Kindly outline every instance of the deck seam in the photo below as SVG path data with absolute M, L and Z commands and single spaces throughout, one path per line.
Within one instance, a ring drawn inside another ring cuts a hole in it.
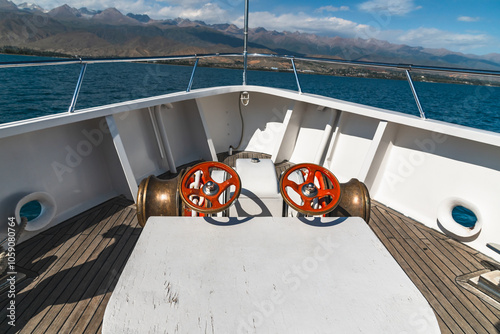
M 484 324 L 484 320 L 488 321 L 492 326 L 496 325 L 484 314 L 484 309 L 479 310 L 483 317 L 478 317 L 478 314 L 469 310 L 477 307 L 474 303 L 455 281 L 456 276 L 448 269 L 448 274 L 443 270 L 447 267 L 434 252 L 427 252 L 422 248 L 426 248 L 425 245 L 418 245 L 419 238 L 411 238 L 407 240 L 408 243 L 415 253 L 420 259 L 419 263 L 426 264 L 426 265 L 430 271 L 427 275 L 431 279 L 433 283 L 437 283 L 436 278 L 441 282 L 440 286 L 443 293 L 457 303 L 453 303 L 453 304 L 457 310 L 465 319 L 469 319 L 469 324 L 474 323 L 474 331 L 480 331 L 491 332 L 492 328 L 486 324 Z M 387 217 L 392 220 L 394 224 L 401 224 L 401 221 L 397 219 L 388 212 L 386 211 L 388 213 Z M 480 300 L 474 301 L 483 304 Z M 489 331 L 485 326 L 490 327 Z M 443 292 L 442 288 L 446 289 Z M 424 268 L 420 266 L 422 270 Z
M 91 254 L 88 254 L 86 258 L 82 261 L 83 257 L 85 257 L 85 250 L 88 248 L 87 245 L 92 245 L 96 240 L 100 243 L 103 239 L 101 233 L 110 223 L 112 227 L 116 221 L 118 221 L 124 210 L 119 210 L 120 206 L 116 205 L 113 205 L 111 210 L 115 211 L 115 213 L 95 226 L 91 234 L 87 235 L 87 239 L 79 246 L 84 250 L 75 261 L 70 270 L 74 270 L 75 266 L 82 266 L 87 262 Z M 79 276 L 80 272 L 84 269 L 80 267 L 77 272 L 67 272 L 64 278 L 68 278 L 68 275 L 73 275 L 72 282 L 68 282 L 67 284 L 62 286 L 59 295 L 55 298 L 64 300 L 63 304 L 54 305 L 46 312 L 49 314 L 56 313 L 51 318 L 53 321 L 46 325 L 42 322 L 37 324 L 37 329 L 41 324 L 49 328 L 54 320 L 58 318 L 58 316 L 70 297 L 65 295 L 66 290 L 70 285 L 75 283 L 74 279 Z M 120 213 L 117 216 L 116 213 Z
M 455 306 L 447 297 L 453 297 L 448 291 L 441 289 L 446 287 L 442 285 L 438 287 L 438 282 L 430 279 L 432 272 L 418 254 L 415 254 L 419 260 L 415 259 L 409 251 L 409 248 L 414 249 L 408 241 L 410 239 L 398 238 L 397 235 L 397 231 L 388 220 L 382 221 L 382 222 L 388 230 L 395 230 L 391 232 L 395 238 L 389 242 L 396 248 L 399 248 L 411 267 L 414 271 L 418 268 L 423 275 L 417 275 L 420 277 L 420 281 L 429 289 L 433 298 L 437 299 L 440 303 L 447 311 L 461 329 L 466 331 L 473 331 L 473 329 L 468 322 Z M 406 246 L 400 242 L 405 241 Z M 428 301 L 430 296 L 426 296 Z M 456 328 L 451 331 L 455 332 Z M 382 214 L 380 210 L 378 214 Z
M 416 270 L 416 266 L 411 265 L 412 260 L 403 249 L 395 246 L 391 241 L 397 241 L 390 231 L 386 228 L 384 223 L 380 217 L 377 216 L 381 213 L 378 213 L 375 210 L 371 212 L 377 219 L 370 222 L 370 226 L 407 275 L 418 288 L 427 300 L 440 321 L 439 324 L 442 332 L 446 327 L 450 332 L 457 333 L 457 330 L 463 333 L 463 332 L 453 317 L 437 298 L 428 298 L 429 295 L 433 295 L 433 293 L 424 282 Z M 380 225 L 379 224 L 384 226 L 384 230 Z M 451 327 L 455 329 L 454 331 Z
M 437 274 L 435 275 L 440 278 L 443 283 L 450 291 L 454 296 L 456 296 L 458 301 L 462 303 L 465 308 L 469 313 L 472 317 L 472 319 L 477 319 L 477 325 L 484 327 L 483 320 L 478 318 L 476 313 L 469 311 L 470 308 L 474 308 L 476 306 L 469 297 L 467 293 L 455 282 L 456 276 L 450 270 L 448 273 L 443 270 L 449 267 L 441 261 L 437 255 L 432 252 L 432 258 L 429 253 L 424 253 L 434 264 L 433 268 L 431 267 L 432 272 Z M 445 276 L 438 275 L 437 272 L 441 272 Z M 427 263 L 424 258 L 421 259 Z M 475 330 L 479 329 L 481 327 L 477 327 Z M 450 287 L 449 283 L 453 284 Z M 488 329 L 484 328 L 486 330 Z
M 88 289 L 94 280 L 92 277 L 92 273 L 100 271 L 98 265 L 102 262 L 106 262 L 111 254 L 107 254 L 106 259 L 101 254 L 112 245 L 113 239 L 116 233 L 105 237 L 99 233 L 98 237 L 100 237 L 98 244 L 94 250 L 87 255 L 88 257 L 87 261 L 93 261 L 92 265 L 87 270 L 80 279 L 77 289 L 73 290 L 73 295 L 79 299 L 79 301 L 70 302 L 70 304 L 65 311 L 67 313 L 72 314 L 80 301 L 85 296 Z M 64 325 L 68 320 L 68 318 L 59 313 L 54 319 L 48 328 L 49 329 L 56 326 L 58 326 L 51 331 L 63 331 Z M 109 229 L 108 231 L 116 227 L 116 223 L 119 222 L 119 218 L 124 214 L 126 209 L 121 210 L 116 212 L 116 217 L 106 222 L 105 226 L 109 225 Z M 125 216 L 129 216 L 127 212 Z

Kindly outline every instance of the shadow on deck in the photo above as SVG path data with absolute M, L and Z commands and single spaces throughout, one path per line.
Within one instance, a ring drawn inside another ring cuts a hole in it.
M 6 293 L 0 297 L 1 311 L 0 333 L 57 333 L 100 333 L 105 308 L 118 279 L 142 231 L 137 222 L 135 205 L 122 197 L 117 197 L 100 205 L 40 234 L 17 247 L 17 267 L 37 273 L 35 278 L 20 284 L 16 300 L 16 327 L 11 327 L 8 323 L 6 308 L 9 302 Z M 490 268 L 492 260 L 474 250 L 396 212 L 374 201 L 369 225 L 402 268 L 428 301 L 436 315 L 443 333 L 500 333 L 500 311 L 459 286 L 456 280 L 458 276 Z M 425 322 L 414 318 L 417 333 L 425 333 Z M 220 160 L 230 164 L 234 157 L 220 156 Z M 288 167 L 286 163 L 277 166 L 277 173 Z M 251 153 L 241 153 L 241 157 L 254 157 Z
M 21 281 L 15 300 L 16 327 L 9 326 L 6 310 L 8 300 L 6 294 L 2 295 L 1 305 L 2 309 L 0 332 L 43 333 L 69 332 L 76 333 L 94 333 L 99 332 L 107 302 L 122 270 L 139 236 L 141 230 L 137 223 L 135 207 L 132 202 L 121 197 L 117 197 L 40 234 L 17 247 L 17 271 L 24 269 L 38 273 L 34 280 Z

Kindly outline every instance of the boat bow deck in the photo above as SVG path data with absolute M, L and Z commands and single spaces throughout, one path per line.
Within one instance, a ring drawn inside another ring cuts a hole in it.
M 89 333 L 100 333 L 104 311 L 122 270 L 130 255 L 142 230 L 137 223 L 135 206 L 132 201 L 117 197 L 52 228 L 17 246 L 17 271 L 33 272 L 37 276 L 20 284 L 16 301 L 16 327 L 11 327 L 6 316 L 7 296 L 3 294 L 0 301 L 2 310 L 0 331 L 6 333 L 52 333 L 56 332 Z M 374 201 L 369 225 L 433 308 L 443 333 L 500 333 L 500 310 L 482 300 L 459 285 L 457 277 L 495 267 L 500 268 L 499 264 L 471 248 L 453 240 Z M 220 159 L 231 165 L 235 156 L 219 155 Z M 417 330 L 426 331 L 418 320 L 414 318 Z M 255 154 L 244 152 L 239 157 L 251 158 Z M 287 163 L 276 166 L 278 170 L 288 167 Z
M 45 232 L 37 237 L 18 246 L 18 267 L 36 272 L 38 276 L 26 286 L 20 290 L 16 299 L 16 328 L 8 326 L 5 312 L 7 297 L 2 295 L 2 320 L 0 331 L 7 333 L 51 333 L 55 332 L 100 333 L 105 308 L 123 267 L 132 251 L 141 231 L 138 226 L 133 203 L 120 197 L 105 203 Z M 500 311 L 459 286 L 455 279 L 459 276 L 489 268 L 491 260 L 474 250 L 442 235 L 378 203 L 373 204 L 370 226 L 399 264 L 428 301 L 436 314 L 442 333 L 500 333 Z

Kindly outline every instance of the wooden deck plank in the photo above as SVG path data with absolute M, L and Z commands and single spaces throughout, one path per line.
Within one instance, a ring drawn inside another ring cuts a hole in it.
M 426 241 L 427 247 L 429 247 L 436 255 L 440 257 L 447 266 L 454 274 L 456 276 L 462 275 L 467 269 L 460 260 L 459 261 L 453 253 L 453 248 L 444 246 L 434 235 L 426 231 L 421 231 L 426 237 Z
M 118 197 L 97 206 L 61 224 L 18 246 L 19 265 L 23 264 L 26 269 L 36 271 L 39 276 L 20 291 L 16 300 L 18 311 L 15 328 L 11 328 L 5 320 L 7 297 L 1 296 L 0 333 L 45 333 L 68 332 L 77 333 L 100 333 L 104 311 L 121 272 L 141 232 L 137 222 L 135 208 L 132 202 L 122 197 Z M 487 266 L 484 261 L 492 261 L 488 257 L 379 203 L 374 201 L 369 225 L 408 276 L 420 290 L 433 309 L 443 333 L 500 333 L 500 312 L 471 293 L 463 289 L 455 283 L 456 277 Z M 270 158 L 271 156 L 252 152 L 238 152 L 232 156 L 218 154 L 219 160 L 233 166 L 238 157 Z M 278 175 L 292 164 L 287 161 L 276 165 Z
M 83 231 L 94 223 L 100 221 L 95 216 L 100 216 L 105 214 L 111 208 L 108 201 L 99 205 L 92 209 L 86 211 L 76 217 L 65 222 L 60 225 L 60 230 L 58 229 L 59 225 L 42 233 L 53 233 L 58 234 L 63 233 L 69 235 L 73 235 L 78 234 Z
M 430 268 L 442 282 L 462 304 L 469 314 L 468 319 L 477 319 L 477 321 L 472 321 L 475 328 L 481 329 L 481 326 L 489 331 L 494 330 L 489 318 L 484 316 L 485 312 L 488 310 L 483 303 L 476 303 L 480 300 L 471 301 L 470 296 L 474 296 L 470 292 L 465 291 L 458 286 L 454 280 L 457 275 L 452 272 L 449 268 L 450 264 L 449 258 L 444 258 L 439 250 L 437 254 L 431 249 L 427 247 L 427 244 L 422 242 L 422 239 L 416 237 L 416 236 L 410 236 L 415 246 L 414 250 L 426 263 Z M 407 226 L 412 224 L 405 224 L 398 218 L 391 215 L 387 215 L 391 217 L 396 224 Z M 483 312 L 480 313 L 467 311 L 475 308 Z M 461 314 L 465 314 L 462 310 Z
M 469 272 L 466 266 L 463 272 L 452 272 L 449 268 L 454 266 L 451 260 L 457 253 L 451 244 L 439 239 L 440 248 L 436 248 L 433 244 L 429 249 L 429 242 L 425 242 L 416 235 L 410 235 L 411 238 L 406 240 L 407 244 L 401 246 L 409 255 L 412 259 L 418 259 L 411 267 L 415 271 L 416 265 L 424 271 L 424 274 L 419 274 L 418 277 L 428 277 L 432 283 L 438 290 L 432 289 L 434 294 L 428 295 L 421 290 L 430 303 L 432 298 L 439 300 L 450 300 L 453 306 L 460 315 L 458 319 L 461 323 L 460 326 L 462 329 L 466 328 L 475 333 L 496 333 L 499 329 L 499 312 L 493 312 L 491 307 L 469 292 L 458 286 L 455 282 L 456 276 Z M 383 219 L 390 224 L 399 224 L 402 228 L 403 226 L 414 225 L 407 231 L 413 231 L 415 227 L 425 226 L 419 224 L 417 225 L 409 219 L 402 221 L 396 218 L 397 216 L 386 210 L 380 208 L 380 204 L 375 211 L 375 216 L 377 216 L 377 212 L 384 211 Z M 429 239 L 439 232 L 422 228 L 420 232 Z M 461 247 L 461 251 L 469 254 L 468 261 L 472 262 L 477 261 L 468 253 L 466 248 Z M 448 312 L 453 313 L 453 320 L 457 321 L 457 315 L 453 310 L 449 310 L 449 304 L 446 308 Z M 464 321 L 471 325 L 472 329 L 464 327 Z M 443 248 L 449 257 L 444 257 Z M 432 287 L 426 281 L 426 288 Z M 400 241 L 404 239 L 401 235 L 399 237 Z M 418 286 L 417 281 L 413 282 Z
M 467 267 L 469 271 L 476 271 L 484 268 L 479 261 L 476 260 L 469 251 L 458 247 L 454 247 L 455 251 L 456 251 L 457 255 L 461 255 L 462 263 Z M 448 243 L 447 240 L 444 240 L 443 243 Z
M 26 288 L 21 293 L 16 295 L 16 301 L 17 305 L 16 310 L 16 317 L 21 323 L 29 320 L 37 309 L 43 302 L 43 298 L 51 291 L 49 283 L 51 279 L 64 265 L 74 251 L 74 245 L 80 236 L 74 236 L 68 240 L 68 242 L 62 244 L 61 246 L 54 255 L 56 259 L 49 269 L 44 273 L 43 277 L 47 276 L 48 280 L 45 280 L 39 276 Z M 3 325 L 4 321 L 0 326 Z
M 99 236 L 98 244 L 94 249 L 90 249 L 87 255 L 87 261 L 81 265 L 82 272 L 79 278 L 78 284 L 68 290 L 68 296 L 66 296 L 65 307 L 59 313 L 51 323 L 49 328 L 51 332 L 57 332 L 67 321 L 69 316 L 80 301 L 89 299 L 94 295 L 88 289 L 100 271 L 105 273 L 112 272 L 116 270 L 112 262 L 108 261 L 111 251 L 116 247 L 115 238 L 119 237 L 116 233 L 120 225 L 125 225 L 129 222 L 126 219 L 130 210 L 122 210 L 114 215 L 117 217 L 111 221 L 105 233 Z M 108 267 L 104 266 L 108 263 Z
M 86 274 L 84 271 L 86 264 L 88 264 L 90 255 L 86 250 L 91 249 L 95 250 L 99 246 L 95 244 L 102 242 L 104 238 L 99 238 L 101 231 L 109 231 L 116 222 L 120 222 L 120 216 L 124 210 L 119 210 L 119 206 L 114 205 L 112 209 L 115 214 L 97 225 L 92 232 L 80 245 L 81 249 L 80 252 L 76 253 L 71 265 L 65 268 L 66 274 L 54 288 L 50 296 L 45 302 L 52 306 L 41 310 L 36 317 L 42 317 L 40 321 L 33 322 L 37 330 L 43 330 L 49 326 L 58 315 L 61 310 L 66 309 L 65 304 L 72 296 L 77 286 L 81 284 L 81 278 Z
M 471 271 L 467 269 L 461 271 L 457 268 L 454 268 L 454 263 L 452 260 L 457 256 L 463 256 L 457 252 L 453 253 L 449 253 L 449 255 L 446 259 L 442 261 L 443 266 L 441 268 L 447 267 L 454 271 L 448 274 L 449 282 L 453 283 L 455 284 L 456 294 L 460 296 L 460 298 L 466 301 L 466 307 L 473 305 L 477 312 L 474 312 L 474 314 L 480 322 L 487 321 L 498 328 L 499 315 L 499 311 L 488 304 L 483 302 L 475 295 L 459 286 L 455 280 L 457 276 L 459 276 L 470 273 Z M 435 251 L 436 255 L 440 255 L 445 254 L 445 250 L 440 249 Z M 450 243 L 449 247 L 453 247 Z M 484 269 L 483 265 L 480 269 Z M 470 255 L 469 258 L 473 259 Z M 492 330 L 491 326 L 489 330 Z
M 393 237 L 390 242 L 399 252 L 405 259 L 412 269 L 417 272 L 422 282 L 429 290 L 432 294 L 425 296 L 428 300 L 435 297 L 444 307 L 460 328 L 466 332 L 474 332 L 474 330 L 464 316 L 460 312 L 461 308 L 457 304 L 456 298 L 439 279 L 425 260 L 422 260 L 421 255 L 416 252 L 412 240 L 408 238 L 403 238 L 389 220 L 391 216 L 384 216 L 380 221 L 388 231 L 390 231 Z M 382 214 L 377 207 L 374 211 L 379 214 Z M 454 333 L 458 328 L 452 328 Z
M 113 278 L 110 285 L 108 291 L 104 295 L 101 302 L 97 308 L 90 322 L 85 331 L 87 333 L 100 333 L 102 328 L 102 320 L 104 316 L 105 309 L 111 297 L 113 291 L 124 268 L 126 264 L 126 261 L 124 261 L 122 266 L 117 274 Z M 138 237 L 136 234 L 132 233 L 132 238 L 128 241 L 134 243 L 134 246 L 138 239 Z
M 398 224 L 404 224 L 404 228 L 408 228 L 413 234 L 416 238 L 424 240 L 428 237 L 418 228 L 418 227 L 413 224 L 409 224 L 401 217 L 394 215 L 393 216 L 396 221 L 397 219 Z
M 59 286 L 65 279 L 58 273 L 65 270 L 71 272 L 75 271 L 75 278 L 79 277 L 71 263 L 66 260 L 78 258 L 80 259 L 74 263 L 77 267 L 86 262 L 83 255 L 79 257 L 75 255 L 79 252 L 84 255 L 87 250 L 91 253 L 96 252 L 95 244 L 91 244 L 87 247 L 83 241 L 88 239 L 90 235 L 80 234 L 69 238 L 65 234 L 67 228 L 59 228 L 46 231 L 46 235 L 58 233 L 57 237 L 53 241 L 51 247 L 53 247 L 49 252 L 51 257 L 57 257 L 56 261 L 49 266 L 43 266 L 38 269 L 43 270 L 34 282 L 26 287 L 20 294 L 25 293 L 20 299 L 16 298 L 17 309 L 21 314 L 17 313 L 16 327 L 12 328 L 4 322 L 0 325 L 0 332 L 14 332 L 29 333 L 33 327 L 42 324 L 52 322 L 51 313 L 45 316 L 41 322 L 36 315 L 40 305 L 47 305 L 44 301 L 44 294 L 36 293 L 39 291 L 50 291 Z M 110 216 L 106 214 L 93 214 L 96 212 L 102 212 L 102 205 L 89 215 L 87 211 L 78 217 L 93 217 L 98 222 L 88 222 L 87 226 L 95 225 L 100 227 L 97 229 L 93 229 L 91 238 L 96 235 L 102 238 L 114 225 L 120 226 L 127 221 L 117 216 L 112 225 L 105 226 L 110 220 Z M 127 209 L 127 215 L 135 216 L 135 211 L 127 207 L 133 203 L 126 200 L 126 206 L 120 197 L 115 202 L 119 204 L 114 210 L 120 214 L 125 209 Z M 52 305 L 49 303 L 46 307 L 50 309 L 61 306 L 66 307 L 64 303 Z M 45 332 L 50 333 L 58 331 L 45 331 L 41 328 L 36 328 L 34 332 Z M 112 210 L 113 201 L 104 206 L 111 210 Z M 95 310 L 90 309 L 85 311 L 94 314 Z M 37 248 L 37 244 L 33 243 L 30 248 Z M 49 296 L 45 299 L 52 299 L 58 296 Z M 30 246 L 23 246 L 29 251 Z M 54 280 L 52 285 L 47 283 Z M 82 241 L 77 248 L 78 241 Z M 79 220 L 72 219 L 71 221 L 75 222 Z M 80 233 L 86 230 L 79 229 Z M 64 267 L 65 264 L 71 265 L 68 267 Z M 97 258 L 100 254 L 94 254 Z M 132 248 L 128 249 L 129 254 Z
M 439 292 L 433 285 L 428 285 L 422 272 L 412 258 L 399 243 L 396 238 L 392 233 L 385 225 L 384 221 L 385 219 L 378 210 L 373 210 L 371 221 L 369 225 L 395 259 L 428 301 L 434 311 L 438 316 L 438 320 L 444 321 L 439 323 L 442 332 L 446 330 L 455 333 L 465 333 L 455 319 L 453 314 L 448 307 L 449 305 L 443 305 L 438 298 L 430 298 Z
M 127 252 L 123 249 L 127 244 L 128 239 L 132 233 L 131 227 L 114 243 L 111 249 L 107 249 L 109 256 L 100 256 L 94 264 L 91 272 L 85 277 L 90 278 L 89 284 L 82 284 L 81 286 L 86 288 L 84 295 L 86 298 L 79 300 L 74 308 L 67 317 L 64 325 L 60 328 L 59 332 L 70 332 L 83 333 L 90 319 L 98 306 L 100 301 L 107 290 L 111 288 L 111 283 L 116 275 L 118 275 L 118 271 L 121 266 L 120 263 L 116 263 L 117 260 L 123 259 L 127 259 L 131 252 L 132 248 Z M 90 310 L 93 312 L 84 312 Z
M 494 322 L 498 321 L 498 317 L 493 315 L 485 304 L 478 298 L 468 291 L 461 288 L 455 281 L 456 275 L 449 269 L 451 262 L 449 258 L 445 259 L 437 255 L 441 254 L 438 250 L 437 254 L 430 250 L 431 251 L 425 253 L 432 262 L 427 262 L 435 274 L 440 278 L 443 283 L 463 306 L 460 314 L 466 314 L 463 311 L 464 307 L 468 311 L 467 320 L 473 325 L 476 332 L 482 332 L 484 327 L 485 332 L 495 332 Z
M 18 267 L 28 269 L 28 267 L 32 267 L 32 262 L 40 261 L 50 248 L 53 241 L 51 240 L 56 237 L 53 235 L 38 235 L 36 239 L 30 242 L 35 243 L 35 246 L 27 248 L 17 249 L 17 253 L 20 257 L 20 261 L 16 263 Z
M 43 273 L 37 277 L 35 281 L 17 295 L 16 300 L 21 306 L 29 305 L 29 308 L 25 312 L 27 315 L 29 321 L 36 322 L 36 311 L 37 307 L 45 301 L 45 297 L 51 294 L 52 290 L 49 283 L 55 274 L 61 270 L 62 270 L 65 262 L 65 256 L 69 256 L 74 253 L 76 245 L 79 245 L 75 242 L 71 243 L 69 248 L 65 250 L 65 247 L 57 248 L 57 244 L 53 245 L 59 250 L 52 256 L 53 260 L 53 265 Z M 19 309 L 20 317 L 18 314 L 18 320 L 22 322 L 24 316 L 21 312 L 22 308 Z M 77 239 L 86 239 L 80 235 L 76 235 Z M 62 242 L 61 245 L 69 245 L 69 242 Z M 64 256 L 59 256 L 61 249 L 64 253 Z M 47 276 L 47 280 L 43 279 Z
M 95 310 L 94 312 L 84 312 L 75 325 L 72 330 L 72 332 L 88 332 L 90 327 L 91 328 L 99 327 L 97 325 L 101 323 L 104 316 L 105 306 L 108 304 L 103 304 L 104 297 L 106 292 L 113 290 L 130 255 L 130 253 L 120 252 L 116 257 L 116 262 L 112 265 L 118 268 L 116 272 L 112 272 L 101 284 L 97 286 L 100 280 L 97 278 L 94 283 L 97 287 L 97 291 L 103 291 L 104 293 L 92 297 L 86 308 L 88 309 Z M 138 239 L 138 237 L 132 234 L 131 230 L 128 230 L 120 241 L 124 241 L 123 247 L 130 242 L 134 246 Z
M 92 221 L 97 219 L 98 220 L 106 214 L 109 208 L 107 209 L 103 209 L 103 205 L 101 204 L 92 211 L 87 211 L 76 217 L 67 221 L 62 223 L 63 227 L 61 228 L 57 226 L 41 233 L 43 235 L 54 236 L 51 244 L 47 244 L 47 248 L 40 250 L 40 254 L 42 255 L 44 259 L 50 259 L 46 255 L 53 256 L 50 250 L 52 249 L 56 250 L 57 245 L 62 244 L 66 241 L 68 235 L 75 235 L 67 232 L 71 227 L 70 223 L 74 223 L 79 226 L 81 226 L 82 222 L 86 220 Z M 36 259 L 32 261 L 33 267 L 27 266 L 26 265 L 26 269 L 37 271 L 45 271 L 41 266 L 45 265 L 44 261 L 40 261 Z M 23 253 L 21 256 L 22 257 L 26 256 Z
M 484 321 L 484 318 L 478 319 L 478 313 L 471 311 L 477 309 L 464 295 L 456 285 L 454 281 L 445 276 L 438 265 L 433 261 L 437 258 L 430 252 L 428 253 L 421 253 L 420 260 L 425 262 L 428 268 L 426 272 L 427 275 L 442 292 L 463 318 L 473 329 L 474 333 L 491 332 L 492 326 Z M 409 240 L 410 247 L 418 254 L 418 246 L 414 240 Z
M 53 318 L 49 312 L 62 306 L 58 304 L 59 295 L 63 292 L 65 288 L 76 276 L 77 272 L 73 270 L 69 270 L 74 264 L 79 256 L 79 253 L 75 251 L 64 267 L 57 274 L 53 275 L 52 282 L 49 283 L 42 287 L 41 292 L 36 299 L 40 301 L 40 303 L 33 303 L 30 305 L 33 309 L 28 309 L 24 312 L 30 315 L 29 321 L 23 329 L 24 332 L 30 332 L 35 329 L 39 325 L 47 321 L 51 322 Z M 80 235 L 79 239 L 84 239 L 80 241 L 78 240 L 74 243 L 79 243 L 79 246 L 87 247 L 89 243 L 88 239 Z M 64 277 L 60 279 L 54 276 L 60 273 L 65 273 Z
M 44 275 L 40 275 L 33 283 L 35 284 L 30 285 L 16 297 L 17 301 L 23 305 L 28 305 L 28 304 L 23 302 L 24 297 L 33 300 L 29 305 L 29 308 L 25 311 L 31 315 L 32 323 L 36 323 L 36 319 L 33 319 L 32 313 L 37 313 L 38 308 L 48 304 L 50 299 L 59 294 L 59 290 L 52 294 L 53 286 L 57 285 L 58 281 L 65 282 L 64 277 L 53 277 L 56 275 L 61 276 L 61 273 L 66 273 L 67 271 L 72 269 L 74 263 L 71 259 L 77 260 L 81 253 L 78 250 L 83 243 L 86 247 L 85 240 L 88 240 L 88 235 L 82 234 L 78 234 L 76 240 L 70 244 L 69 248 L 62 247 L 54 255 L 55 260 L 53 266 L 46 271 Z M 90 217 L 102 219 L 108 210 L 97 210 L 101 214 L 95 215 L 90 215 Z M 20 311 L 19 319 L 23 320 L 23 315 Z M 63 245 L 69 245 L 69 241 L 63 243 Z M 58 252 L 64 252 L 61 257 Z

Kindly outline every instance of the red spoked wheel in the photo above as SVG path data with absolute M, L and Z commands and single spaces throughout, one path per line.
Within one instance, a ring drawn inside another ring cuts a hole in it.
M 282 196 L 288 205 L 299 212 L 308 215 L 323 215 L 335 209 L 339 202 L 341 197 L 341 192 L 340 185 L 336 177 L 327 169 L 318 165 L 307 163 L 295 165 L 286 170 L 280 181 L 280 191 Z M 291 174 L 300 170 L 305 181 L 299 184 L 289 178 Z M 295 202 L 288 193 L 289 188 L 300 196 L 300 203 Z
M 241 191 L 241 181 L 238 175 L 234 169 L 220 162 L 203 162 L 194 166 L 187 171 L 180 180 L 179 190 L 182 201 L 190 208 L 195 211 L 207 214 L 213 214 L 227 209 L 238 197 Z M 219 169 L 227 172 L 229 178 L 225 181 L 218 183 L 211 176 L 211 172 L 215 169 Z M 236 188 L 232 196 L 225 203 L 221 203 L 221 196 L 224 191 L 228 190 L 231 185 Z

